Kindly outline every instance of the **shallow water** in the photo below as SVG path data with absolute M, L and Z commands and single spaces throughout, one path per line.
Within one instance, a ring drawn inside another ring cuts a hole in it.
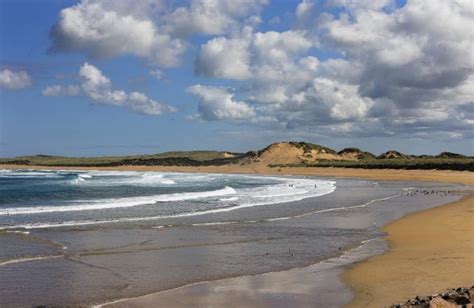
M 98 303 L 165 290 L 195 282 L 302 267 L 338 256 L 345 250 L 358 246 L 362 241 L 382 236 L 379 227 L 410 212 L 428 208 L 458 199 L 461 186 L 429 183 L 393 182 L 305 177 L 271 177 L 236 175 L 116 172 L 28 171 L 23 173 L 15 171 L 5 171 L 0 174 L 0 300 L 0 306 L 27 306 L 43 304 L 61 305 Z

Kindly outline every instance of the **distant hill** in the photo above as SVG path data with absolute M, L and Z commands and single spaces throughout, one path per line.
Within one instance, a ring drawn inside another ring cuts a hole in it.
M 406 155 L 394 150 L 390 150 L 386 152 L 381 154 L 382 155 L 377 156 L 377 159 L 410 159 L 410 155 Z
M 449 152 L 443 152 L 438 155 L 434 156 L 437 158 L 466 158 L 466 156 L 465 155 Z
M 274 143 L 258 151 L 250 151 L 246 153 L 236 153 L 225 151 L 177 151 L 146 155 L 87 157 L 70 157 L 43 155 L 25 156 L 10 158 L 0 158 L 0 164 L 78 167 L 107 167 L 131 165 L 156 166 L 211 166 L 234 165 L 245 165 L 259 167 L 281 167 L 285 166 L 302 167 L 341 167 L 354 168 L 433 169 L 466 170 L 474 171 L 474 158 L 450 152 L 443 152 L 436 156 L 428 155 L 417 156 L 404 154 L 394 150 L 388 151 L 377 156 L 371 153 L 354 147 L 346 148 L 338 152 L 330 148 L 321 145 L 305 142 L 286 141 Z
M 155 154 L 145 155 L 117 156 L 91 157 L 70 157 L 45 155 L 23 156 L 10 159 L 6 158 L 0 159 L 0 164 L 8 164 L 6 163 L 17 164 L 51 166 L 88 166 L 93 167 L 131 165 L 165 165 L 170 166 L 174 165 L 181 166 L 197 166 L 203 164 L 211 164 L 214 162 L 224 164 L 236 157 L 241 157 L 243 153 L 235 153 L 224 151 L 177 151 L 173 152 L 167 152 Z
M 258 164 L 262 165 L 277 164 L 290 164 L 309 163 L 313 163 L 319 160 L 342 160 L 343 158 L 337 155 L 336 151 L 326 147 L 315 144 L 303 142 L 293 142 L 282 142 L 274 143 L 261 150 L 254 152 L 254 154 L 244 158 L 242 163 L 247 164 Z
M 369 152 L 365 151 L 363 151 L 358 148 L 350 147 L 352 148 L 346 148 L 342 150 L 337 153 L 339 156 L 343 157 L 348 160 L 354 160 L 373 159 L 377 157 L 373 154 Z

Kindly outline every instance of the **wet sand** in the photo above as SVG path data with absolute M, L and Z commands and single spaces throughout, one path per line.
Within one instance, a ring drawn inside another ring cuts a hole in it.
M 474 228 L 474 199 L 471 195 L 461 201 L 440 207 L 409 215 L 385 227 L 390 248 L 385 254 L 373 257 L 352 267 L 343 274 L 344 281 L 356 292 L 350 307 L 381 307 L 406 300 L 417 295 L 437 293 L 447 288 L 472 285 L 474 281 Z M 261 283 L 262 275 L 236 278 L 204 284 L 199 284 L 146 296 L 119 303 L 128 306 L 149 304 L 151 306 L 158 304 L 179 306 L 186 305 L 186 296 L 196 304 L 198 296 L 204 301 L 201 305 L 220 305 L 231 289 L 242 290 L 242 285 L 246 291 L 240 292 L 243 307 L 252 302 L 255 306 L 274 304 L 280 299 L 282 303 L 309 306 L 312 298 L 298 292 L 291 292 L 290 299 L 298 298 L 299 302 L 288 301 L 288 294 L 283 290 L 294 290 L 289 287 L 295 283 L 294 270 L 265 274 L 265 281 L 280 281 L 285 287 L 274 288 L 265 283 Z M 386 180 L 407 180 L 458 183 L 474 185 L 474 175 L 470 172 L 415 170 L 374 170 L 331 168 L 270 168 L 258 166 L 186 167 L 160 167 L 122 166 L 110 168 L 69 168 L 73 169 L 161 171 L 279 174 L 284 175 L 309 175 L 364 178 Z M 311 276 L 311 266 L 299 270 L 297 277 Z M 63 167 L 57 168 L 22 166 L 31 169 L 68 169 Z M 253 294 L 248 296 L 248 290 L 254 290 Z M 317 290 L 305 290 L 313 294 Z M 334 282 L 329 285 L 338 288 Z M 16 168 L 20 166 L 6 166 Z
M 383 247 L 374 245 L 371 249 L 361 249 L 364 253 L 359 255 L 352 250 L 341 258 L 346 262 L 338 265 L 340 259 L 336 258 L 307 267 L 280 272 L 275 272 L 253 276 L 247 276 L 195 284 L 167 291 L 130 299 L 122 300 L 105 305 L 105 307 L 193 307 L 223 306 L 231 302 L 236 307 L 314 307 L 314 302 L 326 307 L 388 307 L 392 304 L 402 302 L 417 295 L 437 293 L 456 286 L 471 286 L 474 282 L 474 195 L 471 194 L 461 200 L 439 207 L 411 214 L 386 226 L 383 230 L 388 233 L 389 249 L 382 255 Z M 347 269 L 347 262 L 354 264 Z M 374 256 L 364 261 L 370 255 Z
M 405 301 L 418 295 L 429 295 L 461 286 L 469 287 L 474 284 L 474 194 L 471 193 L 468 197 L 456 202 L 440 207 L 412 214 L 386 226 L 383 230 L 388 233 L 387 239 L 390 246 L 388 252 L 382 255 L 373 257 L 367 261 L 352 267 L 343 276 L 344 280 L 356 291 L 356 297 L 349 307 L 384 307 L 396 303 Z
M 144 296 L 128 299 L 120 300 L 106 304 L 100 307 L 116 308 L 135 307 L 222 307 L 231 303 L 233 307 L 316 307 L 339 307 L 351 300 L 352 296 L 351 290 L 345 286 L 339 278 L 343 270 L 343 266 L 348 263 L 360 261 L 371 255 L 382 253 L 385 247 L 384 243 L 381 239 L 369 240 L 362 246 L 352 249 L 340 256 L 305 267 L 279 272 L 273 272 L 257 275 L 253 275 L 208 282 L 198 283 L 166 291 L 154 293 Z

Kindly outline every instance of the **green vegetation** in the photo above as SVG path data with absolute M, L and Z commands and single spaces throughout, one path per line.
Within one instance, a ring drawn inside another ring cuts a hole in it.
M 462 158 L 423 158 L 401 159 L 394 158 L 390 159 L 370 159 L 354 161 L 319 161 L 313 164 L 280 165 L 270 165 L 270 167 L 328 167 L 351 168 L 374 169 L 399 169 L 438 170 L 440 170 L 474 171 L 474 158 L 470 157 L 466 157 Z
M 337 153 L 338 155 L 355 154 L 356 154 L 357 159 L 373 159 L 377 157 L 375 155 L 371 153 L 366 151 L 362 151 L 361 149 L 353 147 L 349 147 L 351 148 L 346 148 L 342 150 Z
M 24 156 L 13 158 L 0 158 L 0 164 L 19 164 L 30 165 L 53 166 L 109 166 L 132 165 L 173 165 L 174 162 L 178 165 L 199 165 L 201 161 L 202 163 L 223 160 L 223 163 L 232 158 L 226 158 L 226 152 L 210 151 L 182 151 L 180 152 L 167 152 L 149 155 L 121 156 L 87 157 L 75 157 L 53 156 L 46 155 Z M 241 153 L 230 153 L 239 157 Z
M 334 154 L 337 152 L 327 147 L 325 147 L 320 145 L 304 142 L 300 142 L 288 141 L 286 142 L 280 142 L 271 144 L 263 149 L 260 150 L 254 153 L 258 156 L 271 149 L 272 147 L 281 143 L 287 143 L 297 148 L 299 148 L 303 149 L 304 153 L 309 153 L 313 150 Z
M 412 158 L 411 156 L 404 154 L 394 150 L 391 150 L 384 153 L 383 153 L 376 158 L 381 159 L 404 159 L 404 160 Z
M 321 145 L 304 142 L 288 142 L 292 145 L 298 148 L 302 148 L 303 149 L 305 153 L 307 153 L 313 150 L 317 150 L 318 151 L 332 154 L 336 154 L 336 151 L 327 147 L 321 146 Z
M 465 155 L 449 152 L 443 152 L 436 156 L 436 158 L 466 158 L 466 156 Z

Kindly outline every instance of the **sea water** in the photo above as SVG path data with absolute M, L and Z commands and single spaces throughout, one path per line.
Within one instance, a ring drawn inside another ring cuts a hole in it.
M 210 174 L 192 174 L 145 172 L 61 171 L 26 171 L 0 170 L 0 229 L 35 228 L 88 225 L 199 216 L 208 214 L 228 212 L 240 209 L 295 201 L 329 194 L 336 189 L 335 182 L 326 180 L 238 175 Z

